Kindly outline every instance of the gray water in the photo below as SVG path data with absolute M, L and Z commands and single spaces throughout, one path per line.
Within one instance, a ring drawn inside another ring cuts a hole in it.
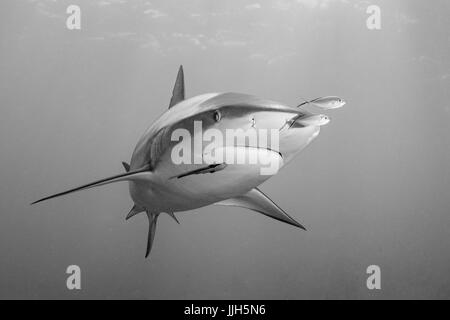
M 0 298 L 42 298 L 255 299 L 348 298 L 366 299 L 389 298 L 450 298 L 450 193 L 450 63 L 449 2 L 444 0 L 426 1 L 415 0 L 375 1 L 381 8 L 382 30 L 372 31 L 366 27 L 368 1 L 317 0 L 248 2 L 236 1 L 49 1 L 6 1 L 0 3 Z M 161 216 L 150 260 L 144 259 L 148 222 L 143 214 L 125 223 L 124 218 L 131 206 L 127 184 L 117 184 L 30 206 L 39 197 L 123 171 L 120 161 L 128 161 L 140 135 L 167 108 L 179 64 L 184 64 L 187 95 L 231 91 L 249 93 L 295 106 L 305 98 L 339 94 L 349 102 L 343 109 L 326 112 L 333 119 L 311 146 L 260 188 L 307 228 L 306 232 L 239 208 L 207 207 L 179 215 L 180 226 L 166 215 Z M 67 291 L 65 269 L 74 263 L 82 269 L 82 290 Z M 82 11 L 81 30 L 68 31 L 65 25 L 67 5 L 78 4 Z M 366 288 L 366 267 L 378 264 L 382 273 L 382 290 L 371 291 Z

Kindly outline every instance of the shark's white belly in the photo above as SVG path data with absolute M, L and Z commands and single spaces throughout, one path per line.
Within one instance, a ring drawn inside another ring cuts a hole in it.
M 208 205 L 244 194 L 258 186 L 278 172 L 272 169 L 280 169 L 288 162 L 292 160 L 295 155 L 306 147 L 319 134 L 319 128 L 315 127 L 307 128 L 291 129 L 288 134 L 284 134 L 280 141 L 280 152 L 270 152 L 265 149 L 249 148 L 244 152 L 258 155 L 262 153 L 265 158 L 264 163 L 254 163 L 236 164 L 236 162 L 226 162 L 227 166 L 222 170 L 214 173 L 196 174 L 178 178 L 176 176 L 205 166 L 207 164 L 182 164 L 176 165 L 172 162 L 169 151 L 162 156 L 160 163 L 154 172 L 152 178 L 148 181 L 142 181 L 130 182 L 130 195 L 136 203 L 145 208 L 159 212 L 164 211 L 176 212 L 190 210 Z M 237 153 L 242 151 L 242 147 L 238 147 Z
M 190 210 L 208 205 L 244 194 L 259 185 L 272 176 L 283 166 L 283 159 L 279 153 L 262 149 L 254 148 L 236 147 L 236 153 L 243 152 L 257 156 L 261 156 L 262 162 L 252 162 L 236 163 L 236 161 L 225 161 L 226 167 L 219 171 L 212 173 L 194 174 L 179 178 L 176 176 L 205 166 L 205 164 L 182 164 L 176 165 L 164 156 L 161 163 L 153 173 L 150 181 L 130 182 L 130 194 L 134 201 L 142 207 L 157 211 L 169 211 L 174 212 Z

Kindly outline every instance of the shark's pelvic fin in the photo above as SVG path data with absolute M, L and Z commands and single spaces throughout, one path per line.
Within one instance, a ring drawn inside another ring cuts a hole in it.
M 151 173 L 147 167 L 142 169 L 136 170 L 102 179 L 96 181 L 91 183 L 87 184 L 59 193 L 49 196 L 43 198 L 30 204 L 35 204 L 47 200 L 61 196 L 75 192 L 100 186 L 117 182 L 124 181 L 138 181 L 143 179 L 147 179 Z
M 175 178 L 179 179 L 187 176 L 194 175 L 210 173 L 212 173 L 220 171 L 226 168 L 227 164 L 223 163 L 219 164 L 212 164 L 205 167 L 186 172 L 180 175 L 171 177 L 170 179 L 174 179 Z
M 149 255 L 151 250 L 155 235 L 156 229 L 157 219 L 159 215 L 159 213 L 155 213 L 149 212 L 147 210 L 147 215 L 149 222 L 149 227 L 147 243 L 146 253 L 145 257 L 147 258 Z
M 171 217 L 179 224 L 180 224 L 180 223 L 173 212 L 167 212 L 167 214 Z
M 130 165 L 128 163 L 124 162 L 122 162 L 122 164 L 126 172 L 129 172 L 130 170 Z
M 184 74 L 183 68 L 182 64 L 179 68 L 176 81 L 173 89 L 172 96 L 169 107 L 169 109 L 172 107 L 185 99 L 185 95 Z
M 255 188 L 243 195 L 238 197 L 229 199 L 216 203 L 216 205 L 241 207 L 249 209 L 263 214 L 274 219 L 278 220 L 305 230 L 306 230 L 301 224 L 296 221 L 285 212 L 278 206 L 268 197 L 261 191 L 257 188 Z
M 138 206 L 135 204 L 127 215 L 126 218 L 126 220 L 128 220 L 134 216 L 140 213 L 145 211 L 144 208 L 142 208 Z

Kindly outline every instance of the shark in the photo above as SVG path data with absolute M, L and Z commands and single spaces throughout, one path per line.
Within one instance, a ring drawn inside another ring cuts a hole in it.
M 141 213 L 147 214 L 149 224 L 145 257 L 149 257 L 154 241 L 158 218 L 162 212 L 167 214 L 179 223 L 176 214 L 211 205 L 228 206 L 245 208 L 303 230 L 307 229 L 260 190 L 259 186 L 276 174 L 278 170 L 263 174 L 261 169 L 269 163 L 275 164 L 278 169 L 282 168 L 311 143 L 319 134 L 322 126 L 326 125 L 330 120 L 328 116 L 314 114 L 298 107 L 291 107 L 281 103 L 247 94 L 230 92 L 222 93 L 208 93 L 186 98 L 183 66 L 180 65 L 168 108 L 144 133 L 139 139 L 129 162 L 122 162 L 124 172 L 45 197 L 32 203 L 37 203 L 83 190 L 119 182 L 128 182 L 130 196 L 134 204 L 126 217 L 127 220 Z M 187 135 L 174 140 L 174 134 L 181 131 L 195 138 L 197 135 L 213 131 L 224 135 L 231 130 L 242 133 L 251 130 L 264 130 L 277 133 L 277 144 L 268 146 L 267 139 L 227 139 L 215 148 L 205 143 L 189 146 Z M 213 162 L 204 160 L 207 153 L 217 153 L 219 149 L 226 154 L 253 156 L 264 161 L 236 163 L 231 157 Z M 189 151 L 195 161 L 174 162 L 174 149 L 180 150 L 180 145 L 183 141 L 188 147 L 181 153 Z

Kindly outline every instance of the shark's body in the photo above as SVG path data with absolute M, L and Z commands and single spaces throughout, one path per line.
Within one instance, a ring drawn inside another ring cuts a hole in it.
M 161 212 L 174 211 L 186 211 L 215 203 L 244 194 L 256 187 L 272 176 L 260 175 L 260 165 L 230 164 L 223 170 L 210 174 L 203 174 L 191 175 L 178 180 L 169 178 L 204 167 L 207 163 L 199 164 L 174 164 L 171 160 L 171 151 L 178 141 L 171 141 L 172 132 L 179 128 L 187 129 L 194 137 L 194 119 L 201 119 L 204 131 L 208 122 L 215 128 L 220 129 L 225 137 L 225 129 L 242 128 L 247 129 L 251 127 L 250 116 L 245 116 L 248 128 L 239 124 L 233 126 L 235 119 L 231 119 L 230 123 L 215 125 L 213 118 L 213 111 L 223 107 L 228 108 L 236 106 L 245 110 L 253 105 L 264 106 L 268 108 L 276 108 L 281 106 L 274 102 L 247 95 L 234 93 L 224 93 L 220 94 L 205 94 L 182 101 L 169 110 L 151 126 L 139 141 L 131 159 L 130 170 L 136 170 L 150 163 L 152 174 L 150 179 L 153 183 L 130 181 L 130 194 L 134 201 L 142 207 Z M 311 126 L 286 129 L 280 133 L 280 150 L 273 155 L 280 158 L 280 167 L 290 161 L 296 153 L 301 151 L 319 132 L 320 128 Z M 298 110 L 293 109 L 291 113 L 280 113 L 279 127 L 297 114 Z M 235 143 L 228 148 L 235 148 L 236 152 L 245 152 L 243 146 Z M 257 152 L 258 145 L 251 145 L 247 142 L 248 149 L 253 149 Z M 258 110 L 251 114 L 257 119 Z
M 167 213 L 176 219 L 173 213 L 186 211 L 214 204 L 245 207 L 286 223 L 302 228 L 300 224 L 288 215 L 260 191 L 257 187 L 274 174 L 261 174 L 262 164 L 238 164 L 228 161 L 213 164 L 205 162 L 204 157 L 207 152 L 208 143 L 202 142 L 199 147 L 193 143 L 191 151 L 193 162 L 177 164 L 173 160 L 173 150 L 181 142 L 173 138 L 177 130 L 183 130 L 193 137 L 209 130 L 215 130 L 226 136 L 227 130 L 277 130 L 279 134 L 279 145 L 274 148 L 258 141 L 232 139 L 224 141 L 223 150 L 245 155 L 263 156 L 281 168 L 289 162 L 319 134 L 321 123 L 317 122 L 315 116 L 303 110 L 286 106 L 276 102 L 244 94 L 234 93 L 217 93 L 205 94 L 185 99 L 184 94 L 184 77 L 182 67 L 180 67 L 169 108 L 164 114 L 149 127 L 137 144 L 129 165 L 124 163 L 126 173 L 105 179 L 39 200 L 38 202 L 76 191 L 119 181 L 128 181 L 130 195 L 135 204 L 127 219 L 141 212 L 146 212 L 150 222 L 147 252 L 148 256 L 152 245 L 155 232 L 157 218 L 161 212 Z M 195 123 L 202 123 L 200 131 Z

